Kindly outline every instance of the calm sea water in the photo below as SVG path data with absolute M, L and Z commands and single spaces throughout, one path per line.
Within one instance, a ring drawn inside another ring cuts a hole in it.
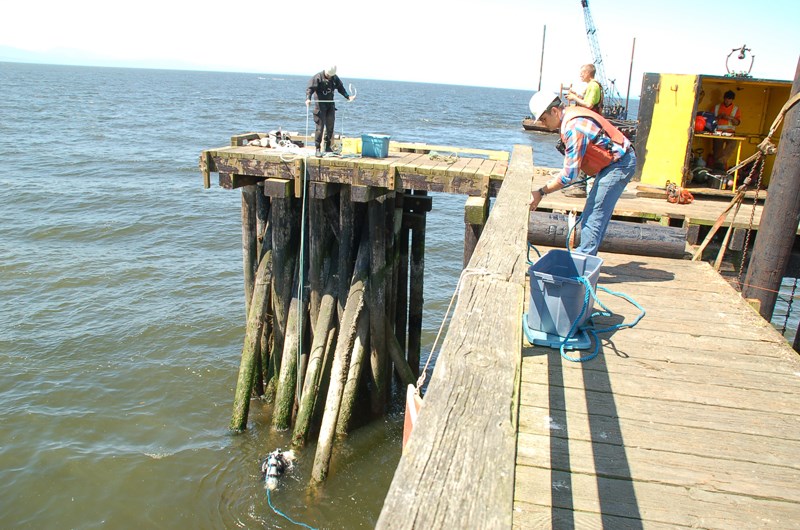
M 0 528 L 285 528 L 293 526 L 269 509 L 259 472 L 260 460 L 277 447 L 288 448 L 288 436 L 268 428 L 269 410 L 254 402 L 247 432 L 233 436 L 227 431 L 244 332 L 244 309 L 239 192 L 203 188 L 197 164 L 201 150 L 228 144 L 230 135 L 253 131 L 306 130 L 305 77 L 268 75 L 54 66 L 0 63 L 0 308 Z M 387 133 L 397 140 L 509 150 L 516 144 L 533 145 L 536 165 L 559 166 L 554 136 L 522 131 L 530 91 L 347 79 L 359 92 L 355 103 L 340 103 L 336 129 L 346 134 Z M 335 452 L 329 482 L 315 491 L 306 488 L 315 446 L 298 450 L 298 465 L 272 497 L 276 507 L 300 522 L 323 528 L 373 528 L 400 454 L 401 412 L 354 432 Z M 430 349 L 461 270 L 464 197 L 436 194 L 429 220 L 426 262 L 424 345 Z
M 248 432 L 233 437 L 227 431 L 244 332 L 239 192 L 203 188 L 197 160 L 202 149 L 227 145 L 232 134 L 278 129 L 306 132 L 305 78 L 270 75 L 51 66 L 0 63 L 0 303 L 0 528 L 284 528 L 293 526 L 270 510 L 259 474 L 260 459 L 277 447 L 287 448 L 287 435 L 268 429 L 269 411 L 254 403 Z M 520 126 L 531 93 L 523 91 L 346 79 L 359 91 L 356 102 L 339 104 L 338 129 L 346 134 L 389 133 L 394 139 L 507 150 L 517 143 L 537 145 L 537 164 L 558 165 L 553 136 L 525 133 Z M 400 453 L 401 417 L 399 412 L 356 432 L 335 452 L 330 481 L 314 492 L 306 488 L 315 446 L 298 451 L 298 465 L 272 498 L 276 507 L 300 522 L 324 528 L 371 528 L 376 520 Z M 437 194 L 429 220 L 426 280 L 425 345 L 430 348 L 461 269 L 463 198 Z

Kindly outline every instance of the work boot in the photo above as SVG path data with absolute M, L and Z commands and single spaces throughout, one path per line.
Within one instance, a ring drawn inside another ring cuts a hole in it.
M 325 146 L 325 152 L 328 153 L 329 153 L 333 152 L 330 146 L 330 144 L 326 143 Z
M 567 188 L 562 191 L 563 195 L 567 197 L 579 198 L 583 198 L 587 197 L 587 192 L 586 181 L 576 184 Z
M 317 147 L 315 151 L 315 157 L 321 157 L 322 155 L 321 151 L 319 147 Z

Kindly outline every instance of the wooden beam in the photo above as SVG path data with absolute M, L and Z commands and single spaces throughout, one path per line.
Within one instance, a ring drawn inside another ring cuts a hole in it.
M 264 195 L 275 198 L 288 198 L 293 196 L 294 188 L 294 181 L 286 179 L 269 178 L 264 181 Z
M 515 146 L 509 171 L 485 228 L 484 236 L 478 242 L 468 268 L 476 272 L 462 277 L 461 291 L 417 420 L 400 461 L 377 524 L 377 528 L 462 528 L 507 529 L 512 527 L 518 395 L 522 337 L 521 316 L 524 304 L 526 261 L 523 254 L 526 247 L 528 201 L 534 172 L 531 146 Z
M 406 193 L 404 196 L 403 208 L 405 212 L 424 213 L 432 211 L 432 197 L 425 195 L 413 195 Z
M 599 251 L 647 256 L 656 256 L 680 259 L 685 258 L 686 229 L 679 227 L 662 226 L 658 224 L 650 224 L 611 220 Z M 530 213 L 528 229 L 528 242 L 533 245 L 565 248 L 568 229 L 568 217 L 562 214 L 535 211 Z M 574 228 L 576 247 L 580 239 L 580 224 Z
M 369 186 L 359 186 L 353 185 L 351 188 L 351 199 L 353 202 L 364 203 L 380 199 L 390 194 L 394 194 L 394 191 L 389 190 L 386 188 L 381 188 Z
M 489 210 L 489 199 L 482 197 L 469 197 L 466 202 L 465 207 L 465 230 L 463 260 L 463 265 L 465 268 L 473 253 L 481 234 L 487 219 Z

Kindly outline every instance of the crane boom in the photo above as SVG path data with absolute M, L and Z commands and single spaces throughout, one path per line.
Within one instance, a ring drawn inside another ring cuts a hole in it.
M 603 114 L 607 117 L 625 119 L 627 118 L 627 110 L 623 104 L 621 96 L 616 88 L 615 80 L 610 80 L 606 77 L 603 59 L 600 49 L 599 40 L 597 34 L 597 29 L 594 23 L 588 4 L 588 0 L 581 0 L 581 5 L 583 9 L 585 25 L 596 73 L 595 77 L 603 89 L 604 97 Z

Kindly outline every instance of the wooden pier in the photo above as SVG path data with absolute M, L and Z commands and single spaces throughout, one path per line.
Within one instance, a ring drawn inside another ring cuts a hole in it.
M 631 296 L 647 310 L 647 316 L 635 327 L 604 336 L 601 355 L 586 363 L 567 362 L 555 349 L 532 347 L 523 348 L 513 521 L 516 528 L 800 528 L 800 465 L 795 457 L 800 446 L 800 361 L 785 339 L 762 318 L 707 263 L 620 255 L 605 255 L 599 284 Z M 636 314 L 635 308 L 602 292 L 599 297 L 629 322 Z M 598 317 L 596 323 L 600 328 L 619 322 Z
M 800 467 L 794 457 L 800 445 L 800 361 L 784 338 L 705 262 L 606 253 L 598 284 L 634 297 L 648 312 L 636 327 L 602 335 L 600 355 L 583 364 L 564 360 L 556 349 L 528 345 L 520 326 L 528 303 L 525 250 L 528 189 L 539 187 L 547 177 L 534 173 L 529 149 L 516 146 L 505 181 L 480 240 L 462 278 L 461 292 L 416 426 L 400 462 L 377 526 L 386 528 L 800 528 Z M 712 224 L 727 204 L 671 205 L 663 199 L 647 199 L 630 192 L 619 201 L 617 213 L 647 212 L 652 218 L 690 218 L 694 224 Z M 602 293 L 600 297 L 615 314 L 597 325 L 631 321 L 639 311 Z M 550 195 L 543 206 L 555 207 Z M 571 201 L 555 199 L 563 207 Z
M 528 345 L 522 331 L 522 316 L 529 306 L 526 253 L 529 191 L 543 185 L 552 170 L 534 167 L 531 147 L 515 146 L 509 158 L 498 155 L 442 160 L 424 146 L 392 151 L 387 159 L 323 158 L 287 155 L 239 143 L 254 135 L 235 136 L 229 146 L 202 152 L 200 166 L 207 187 L 215 171 L 223 188 L 243 188 L 243 221 L 254 201 L 253 187 L 272 200 L 298 197 L 325 200 L 344 185 L 349 201 L 370 203 L 392 196 L 406 200 L 394 204 L 412 235 L 417 218 L 416 255 L 399 260 L 414 269 L 424 248 L 424 213 L 430 206 L 427 190 L 469 194 L 465 216 L 465 267 L 455 308 L 415 427 L 400 462 L 376 527 L 386 528 L 800 528 L 800 468 L 795 459 L 800 444 L 800 361 L 782 336 L 744 301 L 737 292 L 705 262 L 605 253 L 598 284 L 632 297 L 648 311 L 637 326 L 602 335 L 600 355 L 584 364 L 567 361 L 554 349 Z M 615 218 L 684 228 L 689 239 L 686 254 L 727 206 L 727 200 L 698 200 L 689 205 L 672 204 L 652 192 L 641 192 L 633 183 L 616 206 Z M 397 300 L 397 320 L 381 320 L 381 327 L 408 330 L 396 336 L 413 370 L 421 316 L 413 301 Z M 600 292 L 599 297 L 615 314 L 597 320 L 598 326 L 632 320 L 638 311 L 625 302 Z M 541 206 L 559 213 L 581 208 L 584 201 L 551 194 Z M 762 203 L 751 214 L 745 205 L 733 228 L 758 227 Z M 400 269 L 411 281 L 408 292 L 420 300 L 419 270 Z M 245 230 L 245 268 L 255 275 L 255 265 L 247 260 L 256 230 Z M 397 225 L 386 212 L 387 227 Z M 497 196 L 489 214 L 488 198 Z M 369 226 L 380 226 L 372 215 Z

